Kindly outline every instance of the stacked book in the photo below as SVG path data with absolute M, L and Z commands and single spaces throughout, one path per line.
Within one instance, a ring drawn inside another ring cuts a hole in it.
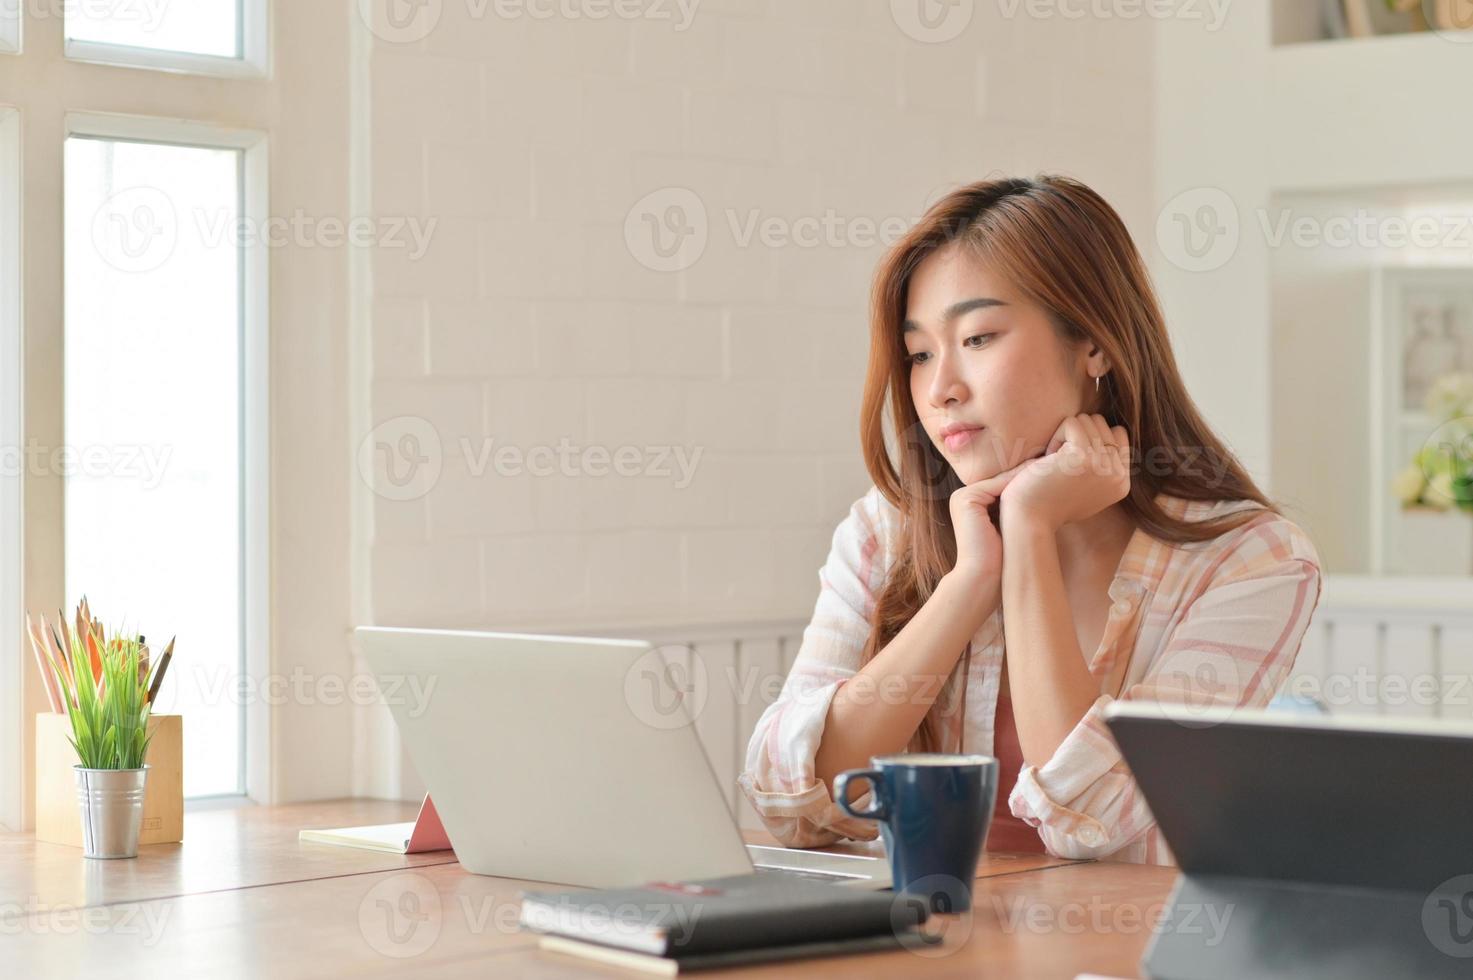
M 902 894 L 856 890 L 781 874 L 756 874 L 682 882 L 654 882 L 627 889 L 523 893 L 520 925 L 541 934 L 539 945 L 545 950 L 663 974 L 790 959 L 897 949 L 922 939 L 919 927 L 930 914 L 924 901 Z

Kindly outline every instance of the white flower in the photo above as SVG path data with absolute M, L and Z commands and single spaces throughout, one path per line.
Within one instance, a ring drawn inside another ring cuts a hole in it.
M 1444 471 L 1436 474 L 1428 482 L 1424 496 L 1424 502 L 1439 511 L 1446 510 L 1454 504 L 1455 500 L 1452 473 Z
M 1437 423 L 1473 414 L 1473 372 L 1453 372 L 1441 376 L 1432 383 L 1423 405 L 1429 414 Z
M 1412 465 L 1400 472 L 1394 479 L 1392 483 L 1392 490 L 1397 500 L 1405 507 L 1416 505 L 1419 501 L 1427 484 L 1426 478 L 1420 467 Z

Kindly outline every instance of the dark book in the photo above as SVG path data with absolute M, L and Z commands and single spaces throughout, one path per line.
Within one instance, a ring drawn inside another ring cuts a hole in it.
M 695 954 L 676 957 L 654 955 L 591 942 L 550 935 L 540 936 L 539 947 L 545 951 L 580 957 L 609 965 L 641 970 L 662 975 L 668 975 L 788 960 L 889 951 L 906 948 L 904 940 L 893 932 L 849 939 L 809 942 Z
M 520 924 L 537 932 L 682 960 L 692 956 L 805 943 L 818 943 L 908 933 L 929 916 L 925 901 L 887 892 L 862 891 L 785 875 L 770 874 L 733 876 L 689 882 L 654 882 L 631 888 L 590 891 L 524 892 Z

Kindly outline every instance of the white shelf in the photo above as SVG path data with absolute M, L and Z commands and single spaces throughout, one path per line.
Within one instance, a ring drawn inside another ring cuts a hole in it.
M 1353 42 L 1327 41 L 1282 45 L 1269 50 L 1270 77 L 1265 109 L 1269 121 L 1270 185 L 1276 190 L 1322 190 L 1466 181 L 1473 176 L 1473 127 L 1466 126 L 1468 82 L 1473 56 L 1473 44 L 1457 43 L 1433 32 L 1367 38 Z

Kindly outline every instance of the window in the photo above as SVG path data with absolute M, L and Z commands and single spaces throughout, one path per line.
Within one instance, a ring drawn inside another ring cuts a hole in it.
M 30 715 L 46 708 L 22 624 L 25 610 L 53 615 L 85 594 L 109 626 L 143 629 L 155 653 L 176 633 L 179 647 L 159 709 L 186 714 L 185 790 L 190 797 L 225 794 L 270 804 L 283 791 L 270 747 L 273 723 L 298 705 L 260 694 L 272 679 L 268 409 L 268 270 L 271 262 L 296 263 L 303 253 L 296 241 L 270 237 L 266 133 L 283 125 L 299 135 L 279 150 L 291 170 L 334 144 L 310 125 L 324 105 L 286 97 L 268 71 L 267 0 L 0 0 L 0 65 L 4 105 L 0 105 L 0 825 L 24 830 Z M 305 3 L 273 5 L 282 29 L 312 51 L 306 68 L 335 78 L 336 62 L 310 60 L 352 23 L 350 9 L 337 21 Z M 287 320 L 329 292 L 319 276 L 281 293 Z M 340 213 L 344 206 L 315 186 L 292 199 L 303 211 Z M 320 392 L 320 375 L 306 369 L 286 379 L 285 389 Z M 118 104 L 122 85 L 129 116 L 81 111 L 87 107 Z M 99 71 L 83 60 L 150 70 Z
M 249 154 L 265 152 L 258 136 L 153 121 L 73 116 L 64 152 L 64 363 L 66 596 L 90 595 L 104 622 L 113 607 L 145 629 L 157 623 L 186 638 L 160 698 L 161 707 L 184 715 L 189 746 L 183 775 L 187 797 L 246 793 L 247 697 L 242 697 L 238 679 L 247 675 L 248 491 L 246 484 L 249 412 L 263 396 L 250 353 L 248 292 L 256 288 L 248 253 L 257 216 L 248 213 Z M 169 636 L 147 635 L 150 648 L 161 651 Z
M 20 4 L 15 2 L 0 2 L 0 54 L 20 52 Z
M 73 4 L 66 12 L 66 38 L 73 40 L 162 51 L 181 52 L 231 58 L 240 57 L 239 7 L 235 0 L 193 0 L 188 4 L 121 4 L 101 5 Z
M 191 0 L 187 3 L 72 3 L 65 8 L 66 56 L 71 59 L 204 74 L 257 75 L 266 74 L 266 5 L 263 0 Z
M 0 599 L 0 746 L 21 746 L 24 723 L 22 638 L 22 482 L 25 470 L 20 456 L 23 394 L 20 279 L 20 115 L 15 109 L 0 106 L 0 451 Z M 0 751 L 0 824 L 18 828 L 23 822 L 21 759 L 16 753 Z

